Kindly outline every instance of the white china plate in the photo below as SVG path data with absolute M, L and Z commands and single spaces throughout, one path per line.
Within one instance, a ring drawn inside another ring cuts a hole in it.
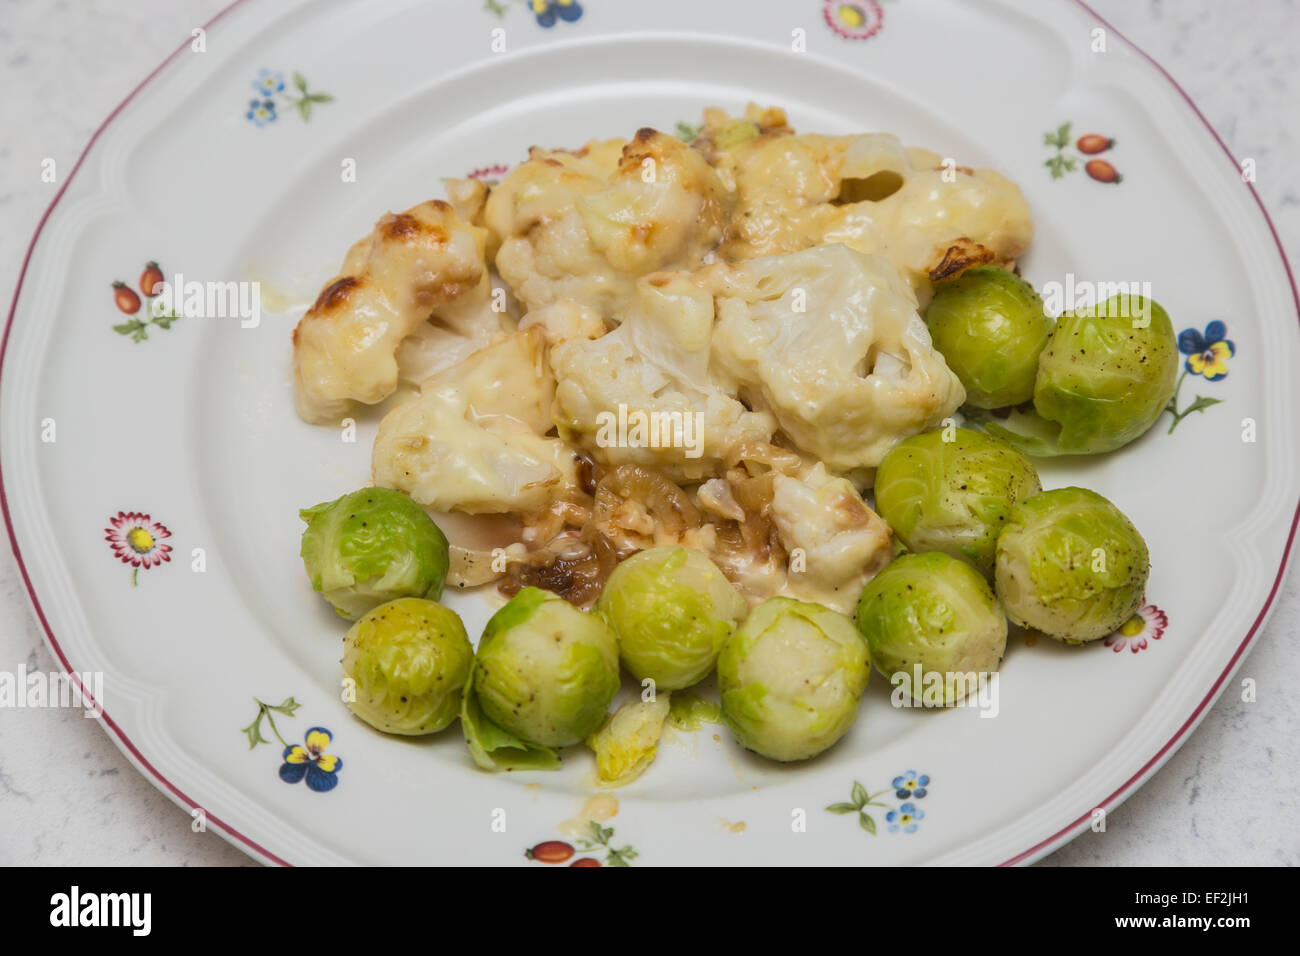
M 1081 648 L 1013 641 L 1003 666 L 996 719 L 969 708 L 930 713 L 891 708 L 885 680 L 873 678 L 852 734 L 817 761 L 777 767 L 746 754 L 718 727 L 666 741 L 652 770 L 618 794 L 608 842 L 641 864 L 993 864 L 1031 861 L 1061 845 L 1142 784 L 1188 735 L 1229 681 L 1270 610 L 1296 529 L 1300 425 L 1291 377 L 1300 365 L 1296 294 L 1269 223 L 1242 172 L 1173 82 L 1080 4 L 1068 2 L 657 0 L 653 3 L 393 0 L 286 2 L 241 0 L 149 77 L 96 134 L 35 236 L 5 332 L 0 409 L 5 517 L 32 599 L 53 650 L 68 671 L 103 673 L 104 726 L 136 765 L 174 800 L 255 857 L 272 863 L 526 863 L 524 848 L 557 838 L 589 794 L 590 757 L 575 752 L 561 773 L 488 775 L 473 767 L 456 728 L 427 741 L 384 738 L 351 717 L 339 696 L 339 621 L 309 589 L 298 557 L 299 508 L 367 484 L 373 418 L 361 418 L 355 444 L 295 418 L 289 376 L 289 331 L 348 247 L 381 213 L 441 195 L 441 179 L 516 161 L 530 144 L 561 145 L 697 120 L 704 105 L 779 104 L 800 131 L 886 130 L 971 166 L 994 166 L 1023 187 L 1038 231 L 1022 270 L 1035 284 L 1078 279 L 1146 281 L 1177 327 L 1232 341 L 1226 376 L 1186 375 L 1176 400 L 1220 399 L 1110 456 L 1044 464 L 1044 485 L 1086 484 L 1116 501 L 1145 533 L 1154 559 L 1142 632 Z M 261 282 L 266 311 L 255 329 L 232 318 L 183 318 L 137 342 L 109 283 L 131 286 L 148 260 L 192 280 Z M 340 765 L 328 791 L 281 779 L 282 751 L 325 727 Z M 167 562 L 132 572 L 105 538 L 118 515 L 122 533 L 147 519 L 169 529 Z M 1116 140 L 1102 156 L 1123 178 L 1110 184 L 1089 177 L 1073 141 L 1086 132 Z M 852 800 L 856 781 L 872 796 L 875 832 L 826 806 Z M 494 603 L 485 595 L 449 597 L 475 636 Z M 249 745 L 258 700 L 275 704 L 297 702 L 259 725 L 266 744 Z M 1071 125 L 1058 179 L 1044 163 L 1059 153 L 1043 134 Z

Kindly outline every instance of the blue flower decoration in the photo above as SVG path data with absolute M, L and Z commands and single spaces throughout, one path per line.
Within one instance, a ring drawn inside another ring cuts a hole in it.
M 1178 336 L 1179 351 L 1188 356 L 1185 362 L 1187 371 L 1212 381 L 1224 377 L 1228 372 L 1227 360 L 1235 354 L 1235 344 L 1226 337 L 1226 323 L 1217 320 L 1208 324 L 1202 333 L 1192 328 L 1185 329 Z
M 918 810 L 912 802 L 902 803 L 898 810 L 890 810 L 884 815 L 890 833 L 896 833 L 900 831 L 907 833 L 912 833 L 916 831 L 920 820 L 924 819 L 924 811 Z
M 269 100 L 251 100 L 245 117 L 256 125 L 261 127 L 273 122 L 277 119 L 276 109 L 274 102 Z
M 905 800 L 912 798 L 924 798 L 927 793 L 927 787 L 930 781 L 928 775 L 918 775 L 914 770 L 908 770 L 902 775 L 896 777 L 891 781 L 891 785 L 895 791 L 898 799 Z
M 582 15 L 583 9 L 578 0 L 529 0 L 531 9 L 539 25 L 545 28 L 552 28 L 559 19 L 566 22 L 576 22 Z
M 306 732 L 305 745 L 294 745 L 286 747 L 283 754 L 284 761 L 279 770 L 280 778 L 287 783 L 293 784 L 305 779 L 308 787 L 317 792 L 328 792 L 338 785 L 338 773 L 343 764 L 341 759 L 324 751 L 333 738 L 331 732 L 322 727 L 314 727 Z
M 285 89 L 284 77 L 282 73 L 263 68 L 259 73 L 258 79 L 253 82 L 253 89 L 262 97 L 269 97 L 281 92 Z

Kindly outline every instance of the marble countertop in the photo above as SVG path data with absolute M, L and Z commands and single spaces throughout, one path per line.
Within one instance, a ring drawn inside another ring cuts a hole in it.
M 1184 746 L 1151 781 L 1110 816 L 1105 834 L 1087 833 L 1042 862 L 1046 865 L 1297 865 L 1300 857 L 1300 700 L 1289 692 L 1300 683 L 1300 656 L 1294 652 L 1300 625 L 1300 575 L 1292 569 L 1267 627 L 1240 671 L 1257 682 L 1257 701 L 1245 704 L 1231 687 Z M 0 302 L 9 303 L 24 250 L 52 193 L 40 180 L 40 159 L 51 156 L 68 169 L 96 127 L 132 88 L 187 35 L 224 6 L 228 0 L 0 0 L 0 294 Z M 243 865 L 252 862 L 214 833 L 191 833 L 190 818 L 133 769 L 96 722 L 73 710 L 6 709 L 0 717 L 0 864 L 171 865 Z M 1248 6 L 1203 0 L 1091 0 L 1091 6 L 1172 72 L 1238 157 L 1254 157 L 1259 167 L 1257 187 L 1274 219 L 1292 263 L 1300 268 L 1300 183 L 1295 172 L 1300 142 L 1300 4 L 1286 0 L 1258 0 Z M 0 669 L 56 670 L 30 608 L 13 557 L 0 547 Z

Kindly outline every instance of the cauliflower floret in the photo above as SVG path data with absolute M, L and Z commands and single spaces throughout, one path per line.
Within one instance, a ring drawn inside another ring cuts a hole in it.
M 483 227 L 486 204 L 490 189 L 482 180 L 470 178 L 452 178 L 447 180 L 444 186 L 448 201 L 459 215 L 467 222 L 475 226 Z M 488 246 L 489 258 L 495 253 L 495 248 Z
M 501 329 L 500 317 L 489 316 L 490 281 L 485 261 L 486 231 L 464 221 L 448 203 L 436 199 L 379 219 L 371 236 L 352 246 L 339 273 L 324 289 L 293 331 L 295 396 L 299 416 L 310 423 L 336 422 L 354 402 L 376 404 L 395 392 L 399 381 L 398 348 L 431 317 L 452 334 L 482 342 Z
M 865 584 L 889 561 L 892 554 L 891 532 L 886 522 L 868 507 L 855 487 L 845 478 L 831 476 L 820 462 L 798 478 L 778 473 L 774 476 L 771 512 L 781 543 L 791 558 L 786 592 L 799 599 L 818 602 L 849 615 Z
M 637 464 L 658 468 L 676 481 L 693 481 L 720 472 L 722 459 L 733 445 L 744 440 L 767 441 L 775 425 L 768 414 L 751 412 L 734 397 L 734 386 L 710 371 L 714 299 L 687 275 L 663 273 L 646 277 L 637 284 L 637 296 L 620 327 L 594 340 L 571 340 L 551 349 L 551 364 L 557 377 L 556 416 L 564 432 L 606 466 Z
M 570 340 L 592 340 L 606 333 L 605 322 L 598 313 L 566 298 L 526 314 L 519 324 L 521 330 L 536 326 L 542 329 L 548 346 L 554 347 Z
M 964 388 L 932 344 L 910 288 L 886 260 L 834 245 L 726 266 L 711 266 L 701 274 L 716 290 L 719 317 L 713 333 L 713 359 L 741 383 L 741 394 L 755 410 L 768 409 L 798 449 L 818 457 L 832 472 L 863 477 L 897 441 L 938 425 L 964 401 Z
M 590 143 L 579 151 L 533 149 L 528 160 L 513 169 L 488 198 L 485 219 L 499 248 L 494 259 L 499 272 L 528 309 L 535 309 L 566 297 L 618 321 L 634 293 L 634 279 L 657 270 L 696 266 L 720 239 L 729 198 L 716 174 L 700 154 L 673 137 L 650 129 L 640 129 L 631 141 L 613 140 Z
M 851 136 L 793 134 L 779 111 L 760 111 L 751 105 L 746 118 L 733 120 L 718 111 L 709 111 L 702 140 L 724 183 L 735 186 L 736 204 L 721 252 L 731 260 L 786 253 L 828 243 L 843 243 L 862 252 L 883 254 L 902 272 L 922 299 L 928 300 L 932 280 L 976 261 L 1009 264 L 1026 250 L 1033 236 L 1032 219 L 1020 189 L 996 172 L 957 166 L 926 150 L 906 149 L 893 134 L 873 133 Z M 737 135 L 736 129 L 748 126 L 749 135 Z
M 540 326 L 515 333 L 423 383 L 418 397 L 389 411 L 381 423 L 372 452 L 372 475 L 375 485 L 406 491 L 416 502 L 438 511 L 458 511 L 471 514 L 539 511 L 556 497 L 576 487 L 577 457 L 562 441 L 544 436 L 552 427 L 550 412 L 555 384 L 543 364 L 544 336 Z

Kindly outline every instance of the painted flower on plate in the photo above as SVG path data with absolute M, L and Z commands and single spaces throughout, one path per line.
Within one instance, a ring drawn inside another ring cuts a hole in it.
M 1225 322 L 1216 320 L 1209 323 L 1202 332 L 1192 328 L 1185 329 L 1178 336 L 1178 349 L 1187 356 L 1185 366 L 1188 371 L 1211 381 L 1224 377 L 1228 372 L 1227 360 L 1235 354 L 1235 344 L 1226 337 L 1227 331 Z
M 1154 605 L 1149 604 L 1140 608 L 1129 620 L 1113 633 L 1104 638 L 1103 643 L 1117 653 L 1121 652 L 1126 648 L 1135 654 L 1147 648 L 1149 640 L 1160 640 L 1165 631 L 1168 623 L 1167 614 Z
M 259 71 L 258 77 L 252 84 L 255 91 L 263 98 L 268 98 L 285 90 L 285 83 L 283 73 L 264 68 Z
M 109 527 L 104 528 L 105 538 L 117 558 L 133 568 L 132 583 L 136 585 L 138 573 L 141 569 L 149 569 L 170 561 L 171 547 L 162 542 L 172 534 L 166 526 L 153 520 L 149 514 L 133 512 L 120 512 L 109 520 Z
M 288 745 L 283 752 L 283 763 L 279 771 L 280 778 L 291 785 L 305 779 L 309 789 L 318 792 L 331 791 L 338 783 L 338 773 L 343 764 L 341 759 L 325 751 L 332 739 L 330 731 L 322 727 L 313 727 L 305 734 L 305 745 Z
M 493 184 L 498 181 L 508 172 L 510 167 L 505 164 L 493 164 L 488 166 L 476 168 L 471 171 L 467 174 L 467 178 L 480 180 L 490 184 Z
M 883 24 L 883 10 L 877 0 L 825 0 L 823 14 L 826 22 L 834 32 L 845 39 L 858 40 L 868 39 L 876 34 Z
M 927 787 L 930 781 L 929 775 L 919 774 L 912 770 L 908 770 L 904 774 L 894 778 L 891 783 L 898 799 L 905 800 L 912 798 L 920 799 L 927 795 Z
M 269 99 L 251 101 L 245 117 L 259 127 L 268 125 L 277 119 L 275 102 Z
M 912 802 L 905 802 L 896 810 L 890 810 L 884 815 L 888 830 L 892 833 L 902 832 L 907 833 L 916 832 L 919 823 L 925 816 L 924 811 L 920 810 Z
M 539 25 L 545 28 L 552 28 L 557 21 L 574 22 L 582 17 L 583 9 L 578 0 L 530 0 L 530 8 Z

